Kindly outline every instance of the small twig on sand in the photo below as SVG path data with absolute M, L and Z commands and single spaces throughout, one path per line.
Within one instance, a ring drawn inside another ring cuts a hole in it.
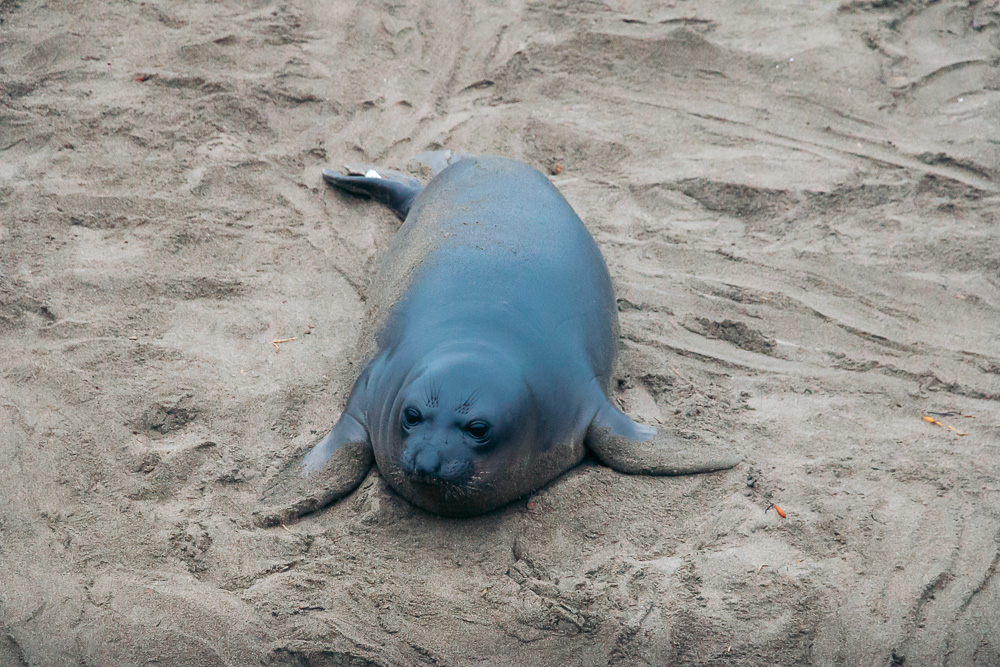
M 275 339 L 271 341 L 272 344 L 276 350 L 276 351 L 280 352 L 279 344 L 294 341 L 296 340 L 296 337 L 290 337 L 292 338 L 279 339 Z

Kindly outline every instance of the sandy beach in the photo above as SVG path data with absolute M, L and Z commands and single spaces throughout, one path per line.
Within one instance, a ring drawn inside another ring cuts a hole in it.
M 1000 7 L 994 0 L 925 2 L 443 2 L 147 2 L 0 0 L 0 665 L 454 666 L 475 665 L 1000 665 Z M 498 511 L 471 519 L 443 519 L 410 506 L 374 472 L 349 498 L 291 525 L 261 529 L 251 518 L 267 482 L 292 454 L 323 436 L 336 418 L 360 362 L 356 350 L 371 269 L 399 223 L 387 209 L 329 190 L 320 169 L 364 161 L 428 177 L 413 156 L 434 149 L 505 155 L 545 171 L 583 219 L 605 256 L 616 287 L 622 333 L 616 400 L 629 413 L 673 433 L 736 447 L 745 461 L 731 471 L 687 477 L 627 477 L 589 459 L 545 488 Z

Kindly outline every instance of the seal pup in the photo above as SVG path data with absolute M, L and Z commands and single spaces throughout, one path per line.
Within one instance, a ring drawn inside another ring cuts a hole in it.
M 672 475 L 709 472 L 733 467 L 741 460 L 734 453 L 676 437 L 630 419 L 607 398 L 617 352 L 619 330 L 616 301 L 605 261 L 584 224 L 546 176 L 524 163 L 500 157 L 469 156 L 446 167 L 423 188 L 415 180 L 374 171 L 346 176 L 324 170 L 324 178 L 331 186 L 384 202 L 404 221 L 381 260 L 368 295 L 370 309 L 361 342 L 366 361 L 332 430 L 304 456 L 285 468 L 265 491 L 258 521 L 267 525 L 292 520 L 345 496 L 360 484 L 374 462 L 390 486 L 414 505 L 441 515 L 468 516 L 490 511 L 541 487 L 581 461 L 587 449 L 610 468 L 629 474 Z

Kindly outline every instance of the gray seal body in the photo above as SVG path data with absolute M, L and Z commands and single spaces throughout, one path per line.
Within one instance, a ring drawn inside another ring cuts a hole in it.
M 691 444 L 632 421 L 607 399 L 618 343 L 617 308 L 609 273 L 598 247 L 576 213 L 545 176 L 525 164 L 502 157 L 469 157 L 449 166 L 421 190 L 416 184 L 375 177 L 324 175 L 332 185 L 385 202 L 405 220 L 382 258 L 368 298 L 371 305 L 362 345 L 367 361 L 333 430 L 269 490 L 270 521 L 291 519 L 338 499 L 360 483 L 372 460 L 393 489 L 417 506 L 442 515 L 467 516 L 489 511 L 539 488 L 581 461 L 588 446 L 603 462 L 626 473 L 679 474 L 724 469 L 740 460 L 727 452 L 692 452 Z

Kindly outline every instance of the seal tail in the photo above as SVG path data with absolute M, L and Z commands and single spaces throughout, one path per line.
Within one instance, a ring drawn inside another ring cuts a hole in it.
M 323 177 L 328 184 L 350 193 L 371 198 L 391 208 L 401 220 L 405 219 L 414 199 L 423 189 L 419 182 L 396 172 L 386 172 L 380 173 L 371 168 L 363 175 L 353 174 L 343 175 L 324 168 Z

